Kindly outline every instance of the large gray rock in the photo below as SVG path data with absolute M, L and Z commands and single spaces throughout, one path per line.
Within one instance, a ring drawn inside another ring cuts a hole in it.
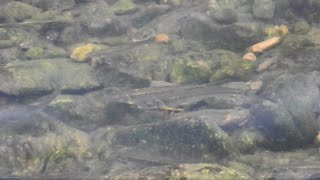
M 33 6 L 21 2 L 15 1 L 13 1 L 0 8 L 0 19 L 7 19 L 5 20 L 9 22 L 13 22 L 17 21 L 20 22 L 30 18 L 40 13 L 41 11 L 41 10 Z
M 266 88 L 261 95 L 272 101 L 264 101 L 259 105 L 253 106 L 252 112 L 253 118 L 257 126 L 261 128 L 269 139 L 271 143 L 271 147 L 278 149 L 297 147 L 312 143 L 318 131 L 319 127 L 318 121 L 320 92 L 319 91 L 319 72 L 312 72 L 314 73 L 290 75 L 286 74 L 279 77 L 269 85 Z
M 236 22 L 237 20 L 237 15 L 235 11 L 235 10 L 227 8 L 223 8 L 225 9 L 220 9 L 216 10 L 213 12 L 211 12 L 211 17 L 218 22 L 222 24 L 231 24 Z
M 2 175 L 13 176 L 28 176 L 37 175 L 40 173 L 48 174 L 53 173 L 58 174 L 60 169 L 60 173 L 72 173 L 72 171 L 79 171 L 82 167 L 79 162 L 80 157 L 84 156 L 89 148 L 90 144 L 89 138 L 87 134 L 76 129 L 67 126 L 60 121 L 49 116 L 42 112 L 40 107 L 24 106 L 26 107 L 13 106 L 6 108 L 2 108 L 0 112 L 0 120 L 1 124 L 0 131 L 1 136 L 0 141 L 0 172 Z M 63 169 L 60 168 L 61 162 L 71 161 L 70 160 L 74 161 L 73 165 Z M 78 163 L 78 168 L 73 168 L 77 165 Z
M 217 160 L 227 156 L 236 151 L 232 146 L 228 135 L 222 130 L 219 127 L 211 118 L 205 118 L 198 116 L 191 116 L 189 117 L 184 117 L 180 119 L 179 118 L 164 122 L 152 124 L 145 124 L 137 127 L 135 126 L 124 129 L 117 132 L 112 140 L 112 144 L 116 147 L 126 146 L 131 148 L 125 148 L 118 151 L 121 156 L 126 157 L 134 157 L 148 160 L 153 160 L 158 159 L 160 161 L 166 162 L 170 164 L 174 162 L 193 162 L 201 160 L 204 162 L 209 162 L 213 160 Z
M 253 44 L 262 40 L 262 34 L 263 32 L 259 23 L 251 22 L 240 22 L 234 23 L 230 25 L 220 25 L 215 23 L 207 16 L 203 14 L 195 13 L 181 20 L 180 25 L 180 29 L 181 35 L 185 38 L 194 40 L 199 41 L 207 45 L 211 48 L 219 48 L 232 50 L 237 52 L 244 51 L 246 47 L 248 47 Z
M 94 74 L 90 66 L 86 64 L 79 64 L 71 62 L 69 59 L 50 59 L 46 60 L 45 59 L 41 60 L 25 61 L 20 62 L 18 61 L 10 63 L 3 67 L 0 76 L 1 85 L 0 86 L 0 92 L 11 95 L 17 95 L 38 94 L 51 92 L 56 90 L 64 92 L 75 92 L 88 91 L 97 88 L 101 86 Z
M 261 19 L 272 19 L 274 17 L 275 7 L 275 1 L 271 0 L 255 0 L 252 8 L 254 16 Z
M 91 3 L 79 9 L 79 14 L 81 14 L 79 18 L 82 25 L 86 29 L 88 33 L 95 36 L 99 36 L 107 34 L 108 35 L 118 35 L 124 33 L 126 29 L 125 30 L 125 25 L 123 24 L 118 20 L 113 17 L 113 14 L 109 6 L 104 1 L 100 1 L 97 3 Z

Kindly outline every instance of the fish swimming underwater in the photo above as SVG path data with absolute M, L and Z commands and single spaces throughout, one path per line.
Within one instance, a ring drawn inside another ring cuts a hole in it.
M 283 167 L 277 168 L 275 168 L 273 173 L 269 180 L 320 180 L 320 161 L 302 161 L 304 162 L 293 163 Z

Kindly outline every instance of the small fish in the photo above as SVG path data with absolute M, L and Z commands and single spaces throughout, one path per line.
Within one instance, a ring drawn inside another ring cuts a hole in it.
M 303 180 L 320 179 L 320 161 L 305 161 L 303 162 L 293 163 L 283 167 L 277 168 L 275 168 L 270 180 L 283 180 L 287 179 L 294 180 Z
M 13 27 L 18 27 L 32 25 L 42 24 L 51 23 L 72 23 L 77 22 L 71 19 L 61 19 L 59 20 L 55 20 L 39 21 L 32 21 L 16 22 L 2 23 L 0 24 L 0 28 Z

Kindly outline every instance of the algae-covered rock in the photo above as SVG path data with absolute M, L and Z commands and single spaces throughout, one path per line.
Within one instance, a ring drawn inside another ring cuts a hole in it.
M 118 1 L 111 7 L 114 13 L 118 15 L 122 15 L 130 13 L 135 12 L 137 9 L 136 5 L 130 0 L 120 0 Z
M 233 52 L 225 50 L 216 49 L 212 51 L 204 51 L 200 53 L 196 53 L 192 51 L 185 53 L 185 55 L 181 57 L 189 60 L 177 59 L 173 62 L 171 69 L 170 78 L 171 82 L 182 83 L 204 83 L 209 81 L 209 80 L 213 82 L 229 78 L 233 79 L 242 80 L 246 80 L 253 71 L 257 63 L 248 61 L 244 61 L 240 56 Z M 202 60 L 192 60 L 187 57 L 189 56 L 195 58 L 204 59 Z M 184 48 L 185 44 L 180 48 Z
M 279 36 L 283 37 L 289 34 L 289 30 L 287 26 L 285 25 L 276 26 L 278 25 L 274 26 L 271 26 L 266 28 L 265 30 L 265 34 L 269 37 L 274 37 Z
M 37 8 L 27 4 L 17 1 L 13 1 L 9 3 L 5 6 L 1 8 L 3 8 L 2 10 L 5 17 L 8 21 L 16 21 L 20 22 L 30 18 L 40 13 L 41 11 L 41 10 Z
M 31 48 L 26 51 L 24 55 L 29 59 L 38 59 L 43 56 L 45 50 L 43 48 L 37 47 L 33 47 Z
M 12 175 L 21 176 L 35 175 L 40 172 L 38 170 L 43 168 L 43 163 L 46 162 L 47 168 L 42 170 L 44 174 L 55 166 L 56 170 L 59 166 L 58 161 L 66 161 L 68 157 L 72 157 L 78 160 L 83 157 L 88 153 L 89 145 L 89 138 L 87 134 L 71 127 L 67 126 L 60 121 L 56 121 L 36 108 L 34 109 L 30 108 L 22 111 L 17 107 L 11 107 L 9 111 L 7 110 L 7 114 L 0 120 L 4 121 L 8 120 L 12 121 L 6 125 L 8 126 L 3 125 L 0 130 L 1 137 L 0 141 L 2 152 L 0 156 L 1 163 L 0 166 L 0 170 L 3 175 L 14 176 Z M 6 117 L 11 119 L 2 119 Z
M 71 60 L 73 60 L 79 62 L 83 62 L 89 60 L 88 57 L 89 54 L 96 50 L 100 49 L 100 46 L 99 46 L 95 44 L 89 43 L 90 44 L 82 45 L 73 49 L 70 56 Z
M 304 20 L 301 20 L 297 22 L 294 24 L 294 28 L 293 31 L 296 35 L 297 34 L 301 35 L 306 34 L 310 31 L 311 27 L 308 22 Z
M 256 65 L 255 62 L 248 61 L 244 61 L 241 57 L 234 53 L 230 51 L 222 50 L 217 49 L 212 52 L 213 53 L 212 60 L 210 61 L 214 62 L 212 64 L 213 73 L 210 79 L 210 81 L 216 81 L 221 80 L 226 78 L 241 79 L 246 79 L 250 73 L 252 73 Z
M 46 49 L 45 54 L 43 58 L 58 58 L 67 57 L 68 55 L 67 51 L 62 48 L 61 48 L 57 46 L 48 46 Z
M 70 62 L 66 59 L 57 59 L 47 60 L 38 60 L 19 62 L 13 62 L 6 65 L 2 70 L 3 70 L 0 76 L 1 81 L 0 90 L 2 93 L 14 95 L 37 94 L 46 92 L 50 92 L 54 90 L 60 90 L 65 92 L 82 91 L 86 91 L 97 88 L 100 84 L 91 70 L 90 66 L 83 64 L 78 64 Z
M 33 35 L 30 33 L 22 29 L 9 29 L 7 33 L 8 39 L 12 41 L 16 44 L 22 44 L 24 47 L 24 44 L 28 44 L 28 48 L 30 43 L 34 37 L 34 33 Z
M 314 45 L 314 44 L 307 36 L 303 35 L 295 35 L 293 34 L 286 36 L 282 42 L 279 47 L 279 53 L 286 57 L 294 57 L 298 54 L 305 49 L 309 47 L 313 47 Z
M 32 60 L 37 59 L 52 58 L 65 57 L 67 56 L 67 52 L 63 49 L 55 46 L 50 46 L 48 47 L 33 47 L 29 48 L 25 53 L 24 51 L 24 56 L 28 59 Z
M 232 135 L 232 139 L 234 140 L 235 146 L 241 153 L 246 154 L 254 153 L 254 152 L 259 145 L 260 144 L 265 140 L 263 136 L 258 130 L 252 128 L 248 130 L 244 130 L 240 132 L 238 132 Z
M 132 177 L 139 179 L 155 179 L 182 180 L 180 179 L 187 180 L 246 180 L 250 180 L 254 178 L 244 171 L 239 170 L 238 167 L 235 168 L 214 163 L 180 163 L 176 165 L 155 166 L 151 164 L 142 169 L 132 168 L 132 170 L 119 171 L 120 173 L 113 174 L 107 178 L 114 179 L 132 179 Z M 142 167 L 144 165 L 141 163 Z
M 7 35 L 8 35 L 8 39 L 14 43 L 20 51 L 20 53 L 16 55 L 18 57 L 14 59 L 41 59 L 52 58 L 63 57 L 67 57 L 67 53 L 63 48 L 56 46 L 41 38 L 40 38 L 38 34 L 26 31 L 22 29 L 13 28 L 13 29 L 8 30 Z
M 211 71 L 209 65 L 205 62 L 189 62 L 181 60 L 179 61 L 173 65 L 170 75 L 170 81 L 173 82 L 181 84 L 192 83 L 204 83 L 208 82 L 212 72 Z
M 252 178 L 247 174 L 236 169 L 216 164 L 207 164 L 201 163 L 203 164 L 183 164 L 179 165 L 177 169 L 172 170 L 169 179 L 200 179 L 211 179 L 216 180 L 214 179 L 235 180 L 248 180 Z
M 94 92 L 88 93 L 84 96 L 68 95 L 61 95 L 55 98 L 46 108 L 46 112 L 60 119 L 64 119 L 66 123 L 70 125 L 79 129 L 87 131 L 91 131 L 103 126 L 116 124 L 119 125 L 129 125 L 145 123 L 149 122 L 153 122 L 164 118 L 164 114 L 155 112 L 146 112 L 138 108 L 136 104 L 130 104 L 130 97 L 125 95 L 126 92 L 111 88 L 105 88 L 107 89 L 98 90 Z
M 157 123 L 152 123 L 131 127 L 117 132 L 112 140 L 113 145 L 131 147 L 123 150 L 120 154 L 125 155 L 130 152 L 130 155 L 142 158 L 149 158 L 151 159 L 157 157 L 167 163 L 178 162 L 211 162 L 228 156 L 236 151 L 231 144 L 230 138 L 213 120 L 200 117 L 183 117 L 174 119 L 167 122 L 165 121 Z M 142 151 L 146 156 L 143 157 L 138 153 Z

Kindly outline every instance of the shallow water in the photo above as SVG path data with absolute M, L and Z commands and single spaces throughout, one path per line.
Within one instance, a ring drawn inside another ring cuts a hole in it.
M 318 147 L 320 142 L 318 113 L 319 89 L 319 21 L 320 4 L 315 1 L 262 1 L 180 0 L 153 1 L 131 0 L 77 0 L 53 1 L 21 0 L 21 1 L 0 1 L 0 135 L 0 179 L 28 177 L 33 178 L 67 178 L 75 176 L 122 179 L 130 177 L 199 179 L 211 178 L 216 179 L 285 179 L 318 178 L 318 167 L 313 164 L 290 166 L 288 162 L 316 158 L 318 153 L 310 153 L 309 149 Z M 292 154 L 295 150 L 303 148 L 298 153 Z M 259 153 L 270 150 L 270 154 Z

